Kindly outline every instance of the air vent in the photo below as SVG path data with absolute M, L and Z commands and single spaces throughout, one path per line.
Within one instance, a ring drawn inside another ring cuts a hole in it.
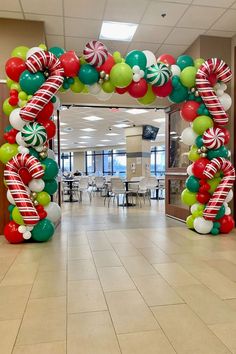
M 70 132 L 74 130 L 72 127 L 67 127 L 65 128 L 64 129 L 65 132 Z

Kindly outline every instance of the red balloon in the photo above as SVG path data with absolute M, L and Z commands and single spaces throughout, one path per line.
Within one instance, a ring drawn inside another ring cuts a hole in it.
M 157 86 L 153 85 L 152 88 L 152 90 L 156 96 L 161 97 L 165 97 L 169 96 L 172 91 L 173 87 L 172 84 L 172 80 L 169 80 L 167 83 L 162 86 Z
M 220 231 L 221 233 L 225 233 L 225 234 L 230 232 L 235 226 L 235 222 L 232 216 L 230 215 L 224 215 L 223 217 L 218 220 L 217 220 L 220 224 Z
M 54 122 L 52 120 L 48 119 L 46 120 L 38 120 L 39 123 L 43 125 L 46 130 L 47 134 L 47 139 L 49 140 L 53 138 L 55 136 L 56 132 L 56 126 Z
M 19 225 L 13 221 L 11 221 L 5 225 L 4 231 L 4 235 L 5 237 L 8 241 L 9 242 L 13 244 L 21 243 L 24 241 L 23 234 L 18 231 L 18 229 Z
M 193 163 L 192 171 L 195 177 L 200 178 L 198 179 L 204 178 L 203 173 L 206 166 L 206 165 L 211 161 L 206 158 L 201 158 L 199 159 Z
M 195 101 L 193 101 L 189 100 L 191 101 L 186 101 L 182 106 L 181 110 L 180 111 L 181 117 L 185 120 L 189 122 L 193 121 L 198 115 L 197 111 L 200 105 L 201 104 Z
M 7 75 L 11 80 L 19 82 L 19 78 L 23 71 L 27 70 L 26 69 L 25 63 L 23 59 L 17 57 L 13 57 L 9 59 L 8 59 L 5 65 L 5 70 Z
M 38 113 L 37 118 L 37 120 L 46 120 L 50 118 L 52 116 L 54 109 L 53 103 L 51 101 L 47 103 L 42 110 Z
M 29 171 L 27 171 L 29 170 L 25 168 L 21 168 L 19 171 L 19 174 L 22 180 L 25 185 L 29 185 L 28 184 L 32 179 L 32 177 Z
M 230 134 L 228 130 L 228 129 L 220 127 L 220 128 L 224 133 L 225 137 L 225 141 L 224 144 L 227 145 L 229 143 L 230 139 Z
M 144 96 L 147 92 L 148 88 L 148 85 L 145 79 L 141 78 L 139 82 L 131 82 L 131 83 L 128 88 L 128 91 L 131 96 L 135 98 L 140 98 Z
M 18 96 L 11 96 L 8 100 L 9 104 L 12 106 L 16 106 L 18 103 Z
M 5 139 L 7 140 L 9 144 L 14 144 L 16 141 L 16 136 L 11 134 L 8 134 L 7 138 Z
M 77 74 L 80 68 L 80 63 L 79 59 L 74 51 L 71 50 L 61 55 L 59 59 L 64 69 L 64 72 L 65 76 L 69 77 L 73 77 L 78 75 Z
M 100 72 L 101 71 L 105 71 L 107 75 L 108 74 L 109 74 L 112 68 L 115 64 L 115 61 L 112 55 L 110 54 L 108 54 L 108 58 L 107 59 L 101 66 L 95 68 Z
M 209 199 L 210 201 L 211 195 L 211 194 L 205 191 L 206 192 L 198 192 L 196 198 L 199 203 L 204 204 L 208 203 Z
M 161 62 L 166 64 L 171 65 L 175 64 L 176 62 L 175 58 L 172 55 L 168 54 L 162 54 L 162 55 L 158 57 L 157 62 Z
M 12 96 L 18 96 L 18 91 L 14 89 L 11 89 L 9 93 L 11 97 Z
M 122 95 L 123 94 L 127 92 L 128 90 L 128 86 L 124 88 L 119 88 L 117 87 L 115 88 L 116 92 L 117 93 Z
M 199 187 L 199 192 L 206 192 L 211 188 L 209 184 L 204 181 L 204 184 L 203 182 L 200 188 Z

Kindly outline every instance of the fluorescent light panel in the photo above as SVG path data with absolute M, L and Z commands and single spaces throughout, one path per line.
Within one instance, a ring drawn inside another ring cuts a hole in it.
M 83 128 L 79 130 L 83 131 L 88 132 L 96 131 L 96 129 L 92 128 Z
M 89 116 L 87 117 L 83 117 L 82 119 L 90 121 L 95 121 L 101 120 L 105 119 L 100 117 L 94 116 Z
M 99 38 L 102 39 L 108 40 L 127 41 L 131 41 L 137 29 L 138 25 L 139 24 L 129 23 L 117 22 L 107 21 L 103 21 Z
M 105 139 L 101 140 L 101 142 L 110 142 L 112 140 L 108 139 Z
M 142 109 L 130 109 L 125 111 L 127 112 L 125 113 L 133 114 L 134 115 L 146 113 L 148 112 L 148 110 Z
M 153 119 L 154 122 L 160 122 L 158 123 L 165 122 L 165 118 L 156 118 L 158 119 Z
M 91 139 L 91 137 L 89 136 L 80 136 L 80 138 L 85 139 Z
M 105 135 L 110 136 L 116 136 L 120 134 L 115 133 L 108 133 Z
M 117 128 L 126 128 L 131 126 L 128 124 L 122 123 L 118 123 L 120 124 L 114 124 L 113 126 Z

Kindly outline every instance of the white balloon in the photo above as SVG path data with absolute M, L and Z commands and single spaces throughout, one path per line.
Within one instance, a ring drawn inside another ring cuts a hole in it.
M 23 234 L 23 238 L 27 240 L 31 238 L 31 232 L 29 231 L 25 231 Z
M 43 190 L 45 186 L 45 182 L 41 179 L 32 179 L 29 183 L 28 185 L 31 191 L 34 192 L 39 192 L 43 191 Z
M 187 173 L 189 176 L 193 175 L 193 170 L 192 172 L 193 164 L 192 164 L 188 166 L 187 169 Z
M 107 93 L 102 90 L 96 95 L 97 99 L 98 99 L 102 101 L 106 101 L 110 99 L 112 97 L 113 93 Z
M 220 97 L 224 95 L 224 91 L 220 89 L 219 88 L 216 92 L 216 94 L 219 98 Z
M 54 160 L 55 160 L 55 154 L 53 150 L 49 149 L 48 148 L 47 155 L 48 153 L 48 158 L 50 158 Z
M 54 108 L 54 111 L 56 111 L 60 109 L 61 104 L 60 100 L 58 96 L 55 96 L 56 100 L 53 104 Z
M 16 135 L 16 143 L 20 146 L 27 147 L 27 145 L 23 139 L 21 133 L 22 132 L 18 132 Z
M 24 154 L 25 154 L 29 153 L 29 149 L 26 147 L 20 145 L 19 147 L 18 145 L 18 152 Z
M 140 78 L 143 78 L 145 73 L 144 74 L 144 70 L 140 70 L 140 71 L 139 75 L 140 73 Z
M 48 219 L 55 223 L 60 219 L 61 215 L 61 210 L 60 206 L 56 203 L 54 202 L 50 202 L 48 206 L 45 207 L 45 211 L 47 212 L 47 219 Z
M 172 73 L 173 76 L 180 76 L 181 72 L 181 70 L 179 66 L 174 64 L 175 65 L 171 65 L 170 69 Z
M 191 208 L 192 209 L 190 209 L 192 214 L 196 211 L 197 211 L 200 204 L 198 203 L 196 203 L 192 205 Z
M 181 135 L 181 138 L 184 144 L 188 145 L 192 146 L 191 145 L 195 144 L 195 141 L 198 135 L 195 133 L 191 127 L 188 127 L 184 129 Z
M 225 93 L 223 95 L 219 97 L 219 101 L 220 101 L 225 111 L 227 111 L 229 108 L 230 110 L 230 108 L 232 104 L 232 100 L 229 94 Z
M 23 233 L 27 231 L 27 227 L 25 225 L 21 225 L 18 227 L 18 231 L 21 233 Z
M 43 51 L 43 49 L 39 47 L 33 47 L 29 49 L 26 55 L 26 59 L 27 59 L 32 55 L 37 52 L 42 51 Z
M 203 234 L 209 234 L 213 226 L 213 222 L 209 220 L 206 220 L 202 217 L 198 217 L 194 219 L 194 228 L 198 233 Z
M 157 63 L 155 55 L 151 51 L 147 50 L 144 50 L 143 53 L 145 54 L 147 61 L 146 67 L 150 67 L 150 66 L 155 64 Z
M 231 209 L 232 208 L 228 207 L 226 208 L 225 209 L 225 215 L 230 215 L 231 213 Z
M 233 198 L 233 193 L 232 189 L 231 189 L 226 197 L 225 201 L 226 203 L 230 202 Z
M 140 73 L 140 67 L 138 65 L 134 65 L 132 69 L 133 73 L 138 74 Z
M 9 189 L 7 191 L 7 198 L 10 203 L 14 205 L 16 204 L 12 195 Z
M 133 76 L 133 81 L 135 82 L 139 82 L 140 80 L 140 74 L 139 73 L 135 73 Z
M 94 95 L 100 94 L 98 93 L 101 91 L 101 87 L 98 83 L 94 83 L 96 84 L 90 85 L 87 86 L 90 93 Z
M 227 85 L 225 83 L 221 82 L 220 85 L 220 89 L 224 91 L 227 89 Z
M 38 145 L 40 146 L 34 146 L 34 149 L 38 152 L 42 152 L 42 151 L 44 147 L 43 145 Z
M 13 110 L 10 115 L 9 118 L 10 123 L 13 128 L 19 131 L 21 131 L 24 126 L 27 123 L 20 117 L 20 113 L 19 115 L 21 109 L 19 108 L 17 108 Z

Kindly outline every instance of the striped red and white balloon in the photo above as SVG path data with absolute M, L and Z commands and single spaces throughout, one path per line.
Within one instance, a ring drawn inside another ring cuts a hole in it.
M 40 88 L 27 103 L 25 107 L 21 108 L 20 113 L 21 118 L 26 121 L 34 121 L 37 117 L 38 114 L 43 108 L 51 99 L 61 86 L 64 80 L 64 70 L 59 59 L 55 55 L 50 52 L 44 51 L 40 51 L 35 53 L 27 59 L 25 63 L 26 67 L 30 72 L 34 73 L 38 71 L 43 71 L 48 70 L 49 76 L 47 80 L 43 84 Z
M 214 220 L 219 210 L 225 201 L 226 198 L 234 183 L 235 179 L 235 169 L 231 162 L 221 157 L 211 159 L 211 163 L 207 164 L 203 174 L 205 178 L 212 179 L 218 171 L 222 171 L 224 175 L 220 183 L 216 189 L 213 195 L 206 206 L 204 211 L 203 216 L 206 220 Z
M 89 64 L 94 66 L 97 67 L 101 66 L 107 59 L 108 57 L 108 50 L 106 46 L 101 42 L 99 41 L 93 40 L 89 42 L 85 45 L 85 47 L 83 53 L 85 59 Z
M 218 81 L 224 82 L 228 82 L 232 77 L 232 73 L 229 67 L 223 60 L 216 58 L 212 58 L 205 61 L 200 67 L 197 72 L 196 77 L 196 86 L 201 97 L 204 103 L 208 109 L 213 118 L 216 123 L 220 125 L 224 125 L 228 123 L 228 116 L 218 98 L 209 80 L 209 76 L 212 74 L 215 74 Z
M 203 134 L 203 142 L 205 146 L 209 149 L 219 149 L 223 144 L 224 146 L 225 139 L 225 135 L 223 131 L 219 128 L 218 127 L 214 127 L 206 130 Z
M 29 154 L 17 154 L 6 164 L 4 172 L 4 176 L 6 183 L 18 209 L 26 225 L 35 225 L 40 219 L 37 211 L 34 206 L 26 187 L 21 178 L 18 171 L 22 168 L 27 168 L 33 179 L 34 178 L 37 179 L 42 177 L 44 173 L 44 169 L 38 159 L 33 156 Z

